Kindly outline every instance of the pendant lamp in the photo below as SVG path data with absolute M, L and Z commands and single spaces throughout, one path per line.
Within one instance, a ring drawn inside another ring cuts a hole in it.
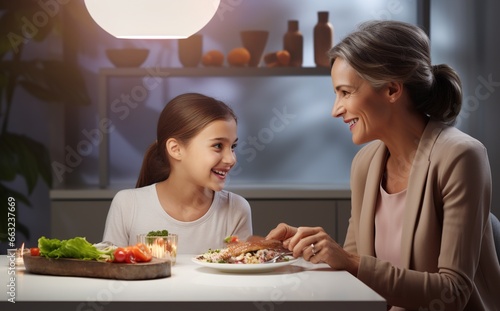
M 177 39 L 186 38 L 197 32 L 205 26 L 212 18 L 216 12 L 221 0 L 85 0 L 85 5 L 91 16 L 97 24 L 107 32 L 118 38 L 139 39 Z

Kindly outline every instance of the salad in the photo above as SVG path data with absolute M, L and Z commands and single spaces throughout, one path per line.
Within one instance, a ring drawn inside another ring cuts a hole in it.
M 289 261 L 289 256 L 287 256 L 287 251 L 283 246 L 281 241 L 273 240 L 267 240 L 261 237 L 257 237 L 253 236 L 245 241 L 240 241 L 235 237 L 229 237 L 224 240 L 228 245 L 226 248 L 214 250 L 210 249 L 206 252 L 196 257 L 197 260 L 205 262 L 214 263 L 243 264 L 258 264 L 268 262 L 271 260 L 274 262 L 280 262 Z
M 261 264 L 273 259 L 278 256 L 277 260 L 274 262 L 282 262 L 289 261 L 289 257 L 281 250 L 267 249 L 263 249 L 242 253 L 236 256 L 225 256 L 225 249 L 217 249 L 215 250 L 209 250 L 205 253 L 198 256 L 196 259 L 204 262 L 215 263 L 242 264 Z
M 152 255 L 149 249 L 142 243 L 125 247 L 119 247 L 105 242 L 97 244 L 92 244 L 83 237 L 77 237 L 65 240 L 51 239 L 42 236 L 38 241 L 38 247 L 29 249 L 32 256 L 42 256 L 48 258 L 69 258 L 85 260 L 93 260 L 105 262 L 124 263 L 148 262 L 152 260 Z

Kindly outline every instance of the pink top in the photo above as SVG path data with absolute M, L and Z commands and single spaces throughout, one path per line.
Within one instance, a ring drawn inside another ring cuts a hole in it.
M 380 193 L 377 200 L 375 219 L 375 249 L 376 257 L 382 260 L 385 260 L 397 267 L 401 267 L 401 255 L 400 251 L 401 247 L 401 240 L 403 224 L 403 215 L 406 197 L 406 189 L 398 193 L 392 194 L 388 194 L 380 184 Z M 388 311 L 401 311 L 405 309 L 393 305 Z
M 401 246 L 401 240 L 403 224 L 403 215 L 406 197 L 406 189 L 398 193 L 392 194 L 388 194 L 381 184 L 380 189 L 380 193 L 377 200 L 375 219 L 375 253 L 377 258 L 388 261 L 394 265 L 394 266 L 401 267 L 401 256 L 400 252 Z

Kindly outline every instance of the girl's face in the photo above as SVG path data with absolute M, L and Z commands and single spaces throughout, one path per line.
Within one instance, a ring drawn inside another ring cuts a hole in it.
M 215 191 L 219 191 L 223 189 L 227 175 L 230 170 L 236 163 L 235 149 L 237 141 L 237 125 L 235 119 L 229 120 L 216 120 L 207 125 L 204 129 L 191 139 L 187 145 L 182 148 L 182 164 L 183 170 L 189 181 L 199 186 L 209 188 Z
M 369 82 L 360 77 L 357 73 L 347 62 L 340 58 L 336 58 L 331 70 L 331 76 L 334 90 L 336 97 L 332 112 L 332 116 L 337 117 L 342 117 L 344 121 L 348 125 L 352 135 L 352 139 L 355 144 L 362 144 L 376 139 L 380 139 L 384 132 L 390 129 L 390 112 L 387 100 L 384 96 L 383 87 L 380 91 L 373 88 Z

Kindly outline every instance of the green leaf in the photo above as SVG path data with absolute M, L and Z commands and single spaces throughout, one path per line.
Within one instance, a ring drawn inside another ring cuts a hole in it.
M 38 245 L 40 249 L 40 254 L 48 258 L 76 258 L 86 260 L 104 260 L 108 259 L 114 250 L 113 249 L 105 250 L 100 250 L 98 249 L 83 237 L 77 237 L 67 240 L 49 239 L 45 237 L 40 237 L 38 240 Z
M 38 173 L 49 187 L 51 187 L 52 183 L 51 161 L 49 152 L 46 146 L 26 136 L 23 136 L 24 142 L 29 149 L 36 155 L 35 159 L 37 164 Z
M 83 76 L 79 68 L 66 62 L 53 60 L 48 61 L 44 60 L 34 60 L 17 63 L 13 61 L 4 61 L 0 63 L 0 71 L 9 72 L 11 82 L 16 77 L 15 84 L 24 88 L 27 92 L 43 101 L 49 101 L 67 104 L 78 105 L 89 105 L 90 101 Z
M 7 181 L 13 181 L 18 173 L 17 169 L 18 165 L 17 164 L 17 160 L 15 152 L 7 140 L 7 135 L 0 135 L 0 180 Z
M 37 159 L 36 160 L 37 154 L 33 152 L 36 151 L 28 144 L 32 143 L 24 136 L 12 135 L 13 137 L 12 143 L 16 146 L 16 148 L 18 159 L 18 170 L 21 176 L 25 179 L 28 188 L 28 192 L 30 195 L 33 191 L 38 181 L 39 169 Z
M 15 49 L 14 43 L 18 41 L 13 38 L 18 38 L 24 40 L 20 34 L 15 34 L 15 30 L 18 29 L 17 26 L 18 25 L 15 10 L 6 10 L 0 17 L 0 54 L 4 54 L 14 49 Z M 4 2 L 18 2 L 16 1 L 1 1 Z
M 57 24 L 60 24 L 60 18 L 59 14 L 51 17 L 47 15 L 47 18 L 41 23 L 35 19 L 42 9 L 37 3 L 36 1 L 10 0 L 0 2 L 8 2 L 10 5 L 0 6 L 2 13 L 0 16 L 0 51 L 5 52 L 11 50 L 16 53 L 16 43 L 22 42 L 23 44 L 32 40 L 40 42 L 46 39 L 50 34 Z
M 35 97 L 43 101 L 48 102 L 57 102 L 59 99 L 56 93 L 46 87 L 45 85 L 38 82 L 28 81 L 24 80 L 26 81 L 20 81 L 19 84 L 22 87 L 30 94 Z
M 0 197 L 2 198 L 3 202 L 7 202 L 7 198 L 9 197 L 13 197 L 17 200 L 16 201 L 24 203 L 26 206 L 31 207 L 31 204 L 28 198 L 23 194 L 15 190 L 13 190 L 0 183 Z
M 89 105 L 90 101 L 83 76 L 78 66 L 72 65 L 66 62 L 53 60 L 47 61 L 36 60 L 19 62 L 8 60 L 0 62 L 0 71 L 8 75 L 7 85 L 4 87 L 7 91 L 7 101 L 11 102 L 13 95 L 14 86 L 20 86 L 33 96 L 42 100 L 75 105 Z
M 48 89 L 59 96 L 59 102 L 63 102 L 67 104 L 89 105 L 90 101 L 83 76 L 78 66 L 59 61 L 50 60 L 41 62 L 45 76 L 45 80 L 47 84 Z
M 43 41 L 51 35 L 58 35 L 55 30 L 61 30 L 61 14 L 50 16 L 41 24 L 35 22 L 36 14 L 42 12 L 38 0 L 6 0 L 0 2 L 0 154 L 0 181 L 7 182 L 14 180 L 19 175 L 25 180 L 29 194 L 33 191 L 39 176 L 51 187 L 52 178 L 49 153 L 46 147 L 32 139 L 23 135 L 8 133 L 8 123 L 15 93 L 18 87 L 21 87 L 33 96 L 42 100 L 47 101 L 68 104 L 90 104 L 90 99 L 87 93 L 84 79 L 81 70 L 77 65 L 58 60 L 35 60 L 25 61 L 23 57 L 23 47 L 31 41 Z M 23 194 L 8 188 L 0 182 L 0 197 L 3 203 L 8 196 L 15 196 L 17 200 L 31 206 L 27 197 Z M 0 240 L 7 238 L 6 215 L 0 208 Z M 68 5 L 65 9 L 74 17 L 82 18 L 78 5 Z M 29 228 L 19 223 L 16 228 L 22 233 L 29 237 Z
M 0 143 L 5 146 L 5 159 L 3 153 L 0 159 L 2 167 L 9 167 L 13 168 L 15 175 L 20 174 L 24 179 L 28 188 L 28 193 L 32 193 L 40 175 L 50 188 L 52 182 L 52 177 L 50 169 L 50 157 L 47 148 L 38 142 L 26 136 L 12 133 L 4 133 L 0 135 Z M 12 180 L 13 171 L 9 169 L 4 172 L 0 172 L 0 180 Z

